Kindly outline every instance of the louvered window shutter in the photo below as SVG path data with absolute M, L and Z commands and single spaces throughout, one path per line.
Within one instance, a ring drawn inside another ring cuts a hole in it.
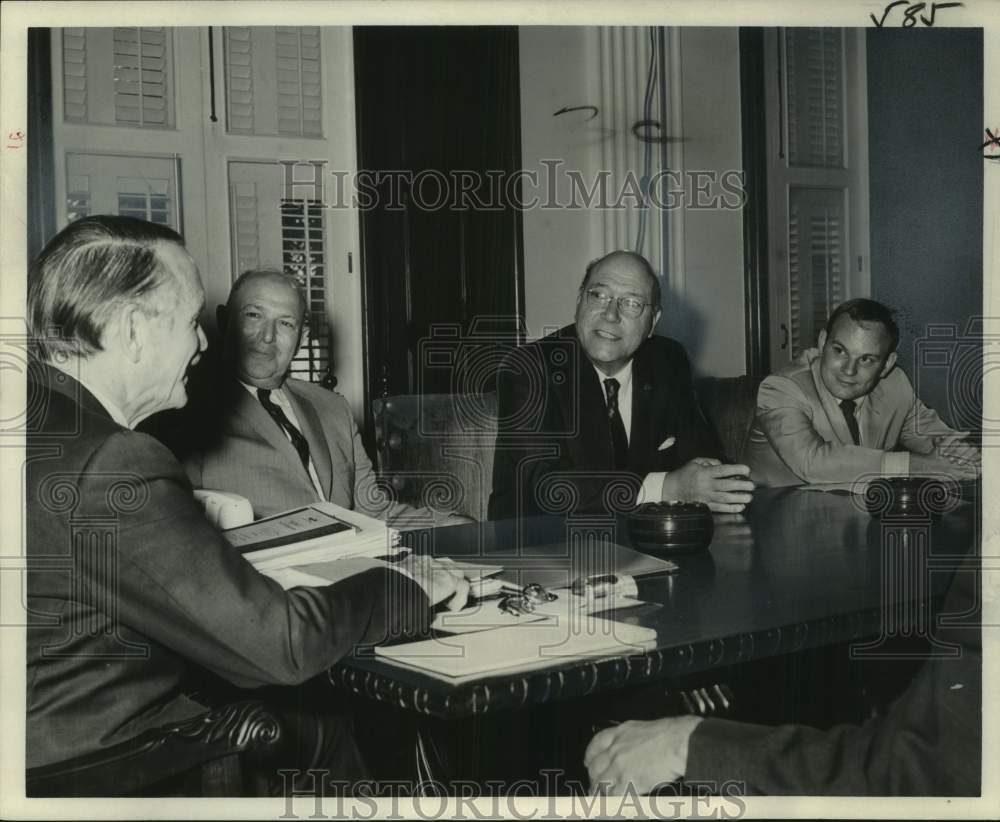
M 167 28 L 66 28 L 63 33 L 63 57 L 64 119 L 71 122 L 126 126 L 137 128 L 171 128 L 174 124 L 173 59 L 172 35 Z
M 794 357 L 805 348 L 815 346 L 817 336 L 832 309 L 845 299 L 844 277 L 845 259 L 844 236 L 844 195 L 842 190 L 791 188 L 789 204 L 789 249 L 788 260 L 790 315 L 790 341 Z
M 316 27 L 226 27 L 225 32 L 225 71 L 228 132 L 235 134 L 308 137 L 322 137 L 322 103 L 320 30 Z
M 771 369 L 778 369 L 813 346 L 833 309 L 847 298 L 868 294 L 868 275 L 862 263 L 868 257 L 866 115 L 864 89 L 864 34 L 837 28 L 781 29 L 766 42 L 765 72 L 779 81 L 765 86 L 768 129 L 768 213 L 770 348 Z
M 288 199 L 283 198 L 284 181 L 281 166 L 276 163 L 232 161 L 229 165 L 231 235 L 233 243 L 234 277 L 247 270 L 264 266 L 278 266 L 298 278 L 306 295 L 309 331 L 291 364 L 292 376 L 316 382 L 322 380 L 329 366 L 330 331 L 327 316 L 325 210 L 318 200 Z
M 785 29 L 788 146 L 790 166 L 841 168 L 844 164 L 843 139 L 844 116 L 843 99 L 844 72 L 842 35 L 838 28 Z

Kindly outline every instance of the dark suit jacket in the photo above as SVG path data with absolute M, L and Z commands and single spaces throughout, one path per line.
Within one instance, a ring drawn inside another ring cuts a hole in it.
M 982 660 L 977 562 L 971 557 L 956 574 L 941 614 L 952 615 L 934 634 L 936 639 L 959 646 L 960 655 L 953 658 L 936 658 L 927 662 L 885 715 L 860 726 L 838 726 L 826 731 L 795 725 L 772 727 L 713 719 L 698 724 L 690 739 L 685 777 L 687 781 L 713 782 L 720 791 L 725 782 L 741 783 L 746 793 L 810 795 L 975 795 L 980 794 L 982 721 Z
M 682 345 L 668 338 L 656 336 L 647 339 L 634 354 L 632 382 L 633 400 L 627 471 L 616 471 L 603 387 L 577 338 L 574 324 L 543 339 L 512 351 L 501 367 L 498 379 L 498 430 L 489 513 L 491 519 L 513 518 L 523 514 L 619 511 L 632 507 L 643 478 L 650 472 L 675 470 L 695 457 L 721 457 L 721 448 L 694 397 L 689 363 Z M 677 439 L 672 447 L 658 451 L 660 445 L 671 435 Z
M 240 687 L 299 683 L 326 669 L 359 643 L 370 644 L 399 632 L 402 614 L 427 614 L 428 599 L 414 582 L 393 571 L 370 570 L 332 586 L 285 590 L 256 571 L 207 523 L 193 498 L 189 482 L 173 455 L 151 436 L 119 427 L 94 397 L 74 380 L 47 366 L 40 366 L 29 380 L 26 487 L 28 628 L 27 633 L 27 763 L 30 767 L 59 761 L 128 739 L 155 725 L 195 715 L 205 709 L 182 692 L 187 674 L 204 668 Z

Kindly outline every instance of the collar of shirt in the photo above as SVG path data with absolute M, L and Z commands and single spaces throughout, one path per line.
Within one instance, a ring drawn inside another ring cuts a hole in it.
M 818 349 L 809 349 L 803 353 L 810 364 L 814 375 L 814 381 L 820 394 L 821 399 L 824 405 L 835 407 L 842 414 L 840 406 L 841 401 L 830 392 L 822 378 L 820 353 Z M 867 416 L 867 410 L 869 406 L 869 394 L 855 399 L 855 418 L 858 422 L 860 443 L 864 446 L 864 427 L 861 423 L 863 411 Z
M 816 383 L 821 394 L 825 399 L 839 407 L 841 400 L 833 395 L 827 388 L 820 371 L 820 363 L 816 362 Z M 863 409 L 867 407 L 869 395 L 867 394 L 854 399 L 855 405 L 855 416 L 857 416 Z
M 606 374 L 595 366 L 594 367 L 597 374 L 602 393 L 607 403 L 607 396 L 604 384 L 604 379 L 615 378 L 619 383 L 618 404 L 619 412 L 625 429 L 627 440 L 631 440 L 631 427 L 632 393 L 631 389 L 633 370 L 633 363 L 631 359 L 617 372 L 610 375 Z
M 125 428 L 131 430 L 132 428 L 121 409 L 102 392 L 93 385 L 85 381 L 79 374 L 73 373 L 55 362 L 49 362 L 50 365 L 71 377 L 83 386 L 87 391 L 91 393 L 116 423 Z
M 290 402 L 284 389 L 280 387 L 274 389 L 270 389 L 270 399 L 283 410 L 291 423 L 301 430 L 301 428 L 293 407 Z M 240 383 L 256 400 L 258 388 L 249 384 L 240 381 Z

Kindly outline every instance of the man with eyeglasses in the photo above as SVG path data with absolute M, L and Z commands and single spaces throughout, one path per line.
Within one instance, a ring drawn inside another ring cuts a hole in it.
M 718 512 L 741 512 L 754 490 L 746 466 L 720 463 L 721 446 L 695 401 L 687 355 L 679 342 L 652 334 L 660 313 L 660 286 L 648 260 L 629 251 L 615 251 L 589 264 L 578 294 L 574 324 L 530 345 L 516 349 L 503 364 L 498 379 L 498 429 L 489 513 L 491 519 L 504 519 L 539 513 L 610 513 L 629 509 L 637 503 L 670 500 L 701 501 Z

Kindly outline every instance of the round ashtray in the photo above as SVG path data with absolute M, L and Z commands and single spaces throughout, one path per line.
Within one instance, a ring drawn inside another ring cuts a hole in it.
M 713 517 L 707 504 L 694 502 L 659 502 L 640 505 L 628 517 L 629 534 L 632 540 L 641 551 L 658 556 L 673 556 L 697 553 L 706 550 L 711 542 L 714 530 Z
M 868 483 L 863 494 L 863 504 L 868 513 L 874 517 L 919 517 L 938 516 L 954 508 L 961 495 L 956 482 L 938 477 L 915 476 L 880 477 Z

